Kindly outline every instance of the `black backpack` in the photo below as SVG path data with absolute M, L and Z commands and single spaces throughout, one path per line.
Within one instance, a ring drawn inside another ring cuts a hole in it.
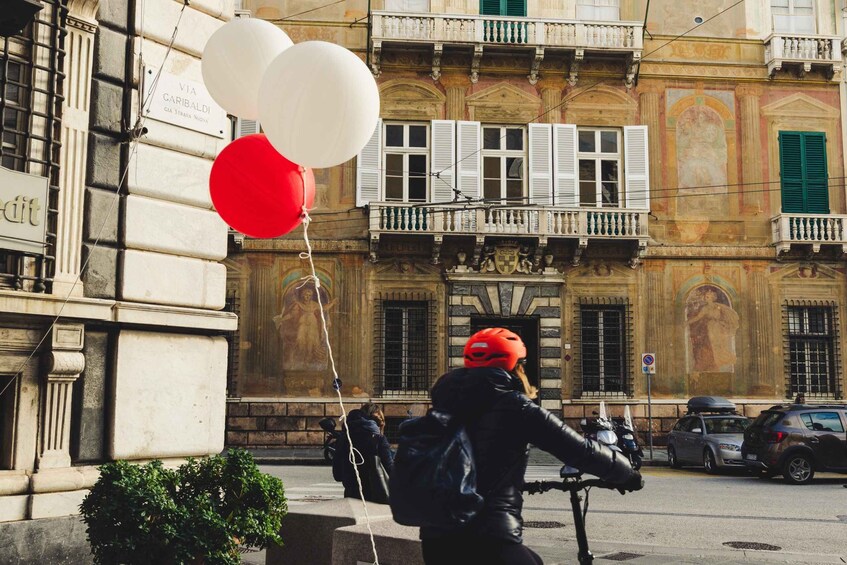
M 402 525 L 451 529 L 465 525 L 472 520 L 483 507 L 483 498 L 476 490 L 476 471 L 470 440 L 463 425 L 453 419 L 450 414 L 431 410 L 425 416 L 406 420 L 400 425 L 398 447 L 389 481 L 389 501 L 395 521 Z

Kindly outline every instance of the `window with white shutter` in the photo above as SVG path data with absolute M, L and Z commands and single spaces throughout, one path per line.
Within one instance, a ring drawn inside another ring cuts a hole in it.
M 813 0 L 771 0 L 771 10 L 773 18 L 773 28 L 775 32 L 806 34 L 816 34 L 816 26 Z
M 646 210 L 650 210 L 649 164 L 648 141 L 648 133 L 647 126 L 626 126 L 624 130 L 625 193 L 626 208 Z
M 525 131 L 523 127 L 501 126 L 491 126 L 487 125 L 482 127 L 482 184 L 483 198 L 489 202 L 501 201 L 519 205 L 526 203 L 526 187 L 525 182 L 526 154 Z
M 539 205 L 549 205 L 553 204 L 552 159 L 553 155 L 552 146 L 552 124 L 536 124 L 529 124 L 529 162 L 530 180 L 529 195 L 531 203 Z
M 380 197 L 382 175 L 380 170 L 382 142 L 382 120 L 378 120 L 376 127 L 372 136 L 358 156 L 356 166 L 356 206 L 367 206 L 371 201 L 378 201 Z
M 569 124 L 553 124 L 553 160 L 554 182 L 554 204 L 557 206 L 573 208 L 579 206 L 579 193 L 576 174 L 577 168 L 577 130 L 575 125 Z
M 233 140 L 244 136 L 261 133 L 260 123 L 256 120 L 237 118 L 235 124 Z
M 620 130 L 610 129 L 578 128 L 578 140 L 579 200 L 580 206 L 591 207 L 621 207 L 621 176 L 620 172 L 621 150 Z
M 456 177 L 455 173 L 456 163 L 456 122 L 452 120 L 433 120 L 431 126 L 431 156 L 431 202 L 436 203 L 452 202 L 455 198 L 454 189 L 456 185 Z
M 599 21 L 618 21 L 620 18 L 620 0 L 577 0 L 576 7 L 576 16 L 578 20 Z
M 404 202 L 424 202 L 428 201 L 429 171 L 429 125 L 424 123 L 386 123 L 384 127 L 382 152 L 384 167 L 383 185 L 385 201 Z
M 458 121 L 457 126 L 457 160 L 456 173 L 458 177 L 457 186 L 461 192 L 460 197 L 475 200 L 480 198 L 481 162 L 480 154 L 481 148 L 481 127 L 479 122 L 465 121 Z

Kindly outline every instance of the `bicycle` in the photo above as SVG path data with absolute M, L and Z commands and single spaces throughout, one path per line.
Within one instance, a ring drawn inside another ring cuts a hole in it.
M 579 565 L 593 564 L 594 557 L 589 549 L 585 526 L 585 519 L 588 509 L 588 498 L 590 489 L 594 487 L 621 490 L 621 494 L 625 494 L 621 489 L 620 485 L 615 485 L 599 479 L 580 480 L 582 475 L 577 469 L 564 465 L 560 471 L 561 481 L 536 481 L 525 484 L 522 490 L 530 495 L 542 493 L 552 490 L 559 490 L 570 493 L 570 498 L 574 520 L 574 524 L 579 551 L 578 556 Z M 585 504 L 581 504 L 582 499 L 580 495 L 580 491 L 585 491 Z

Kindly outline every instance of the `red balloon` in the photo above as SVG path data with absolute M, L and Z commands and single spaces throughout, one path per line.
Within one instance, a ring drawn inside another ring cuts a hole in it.
M 306 207 L 310 209 L 313 205 L 315 193 L 315 181 L 311 169 L 292 163 L 275 150 L 264 134 L 254 134 L 237 139 L 224 148 L 214 161 L 210 176 L 210 191 L 212 201 L 218 213 L 229 226 L 238 231 L 255 238 L 273 238 L 288 233 L 300 224 L 305 195 Z

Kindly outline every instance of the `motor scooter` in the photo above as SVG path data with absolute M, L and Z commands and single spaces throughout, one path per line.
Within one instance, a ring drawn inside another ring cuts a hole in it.
M 616 434 L 618 439 L 617 444 L 621 451 L 630 461 L 631 465 L 634 470 L 638 470 L 641 468 L 643 456 L 643 450 L 639 444 L 628 406 L 626 406 L 624 416 L 620 417 L 613 417 L 612 420 Z
M 324 440 L 323 447 L 323 452 L 324 458 L 327 462 L 332 463 L 334 456 L 337 442 L 342 432 L 336 429 L 336 420 L 331 417 L 326 417 L 319 421 L 319 425 L 327 434 Z
M 618 446 L 618 439 L 613 422 L 606 417 L 605 406 L 601 401 L 600 408 L 600 413 L 596 411 L 592 412 L 593 418 L 583 418 L 580 422 L 580 429 L 584 436 L 594 440 L 616 451 L 622 451 Z

